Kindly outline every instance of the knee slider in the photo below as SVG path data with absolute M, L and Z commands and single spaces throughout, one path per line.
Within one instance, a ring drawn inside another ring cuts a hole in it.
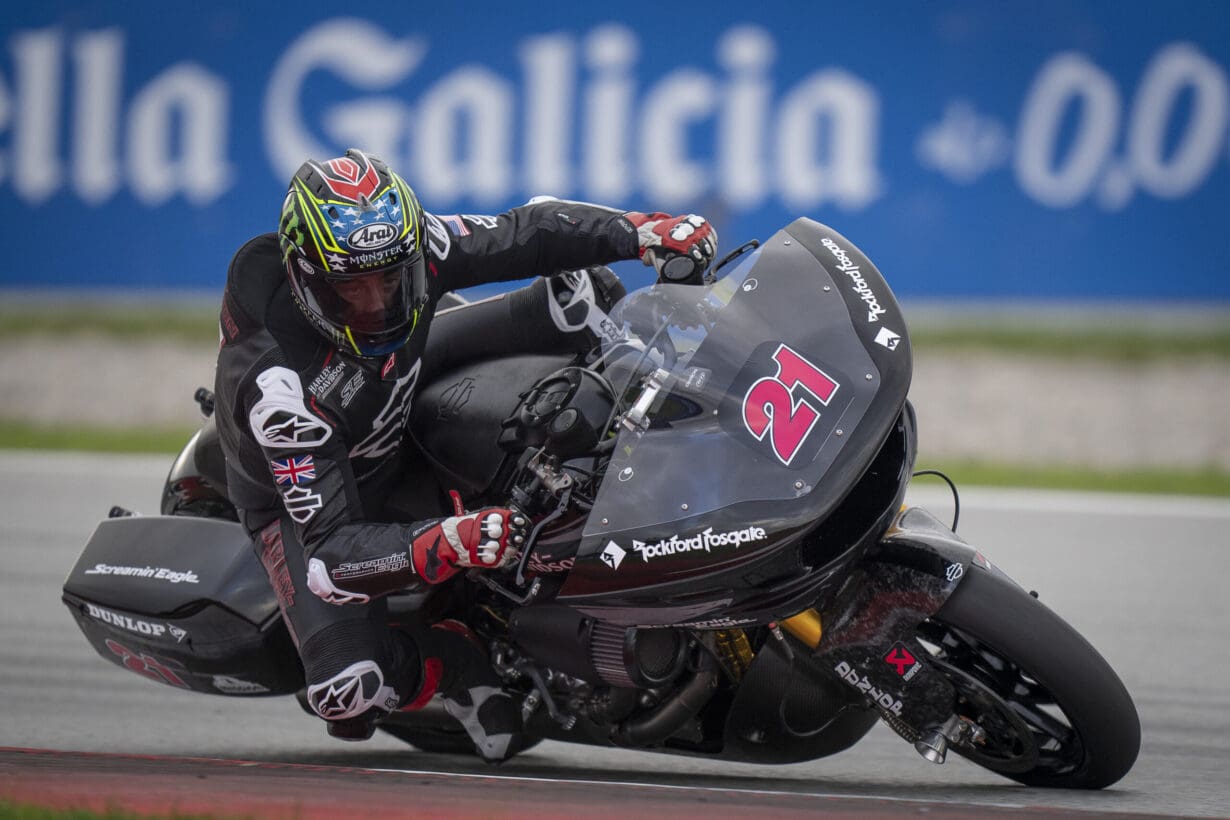
M 322 683 L 311 685 L 307 688 L 307 701 L 312 710 L 321 718 L 331 721 L 347 720 L 365 716 L 380 717 L 393 711 L 399 706 L 400 696 L 391 686 L 386 685 L 383 672 L 378 664 L 371 660 L 362 660 L 353 664 Z

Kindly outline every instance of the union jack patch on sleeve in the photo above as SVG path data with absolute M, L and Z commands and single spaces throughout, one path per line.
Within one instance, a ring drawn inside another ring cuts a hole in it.
M 274 477 L 278 485 L 298 485 L 302 483 L 308 483 L 317 477 L 313 457 L 311 454 L 298 457 L 291 457 L 281 460 L 271 460 L 271 466 Z

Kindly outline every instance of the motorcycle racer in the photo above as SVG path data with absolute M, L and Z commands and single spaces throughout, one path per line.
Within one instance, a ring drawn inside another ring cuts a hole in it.
M 701 216 L 629 212 L 545 197 L 498 215 L 435 216 L 423 210 L 409 184 L 376 158 L 351 148 L 343 157 L 303 163 L 290 182 L 277 232 L 258 235 L 239 249 L 230 265 L 220 313 L 221 344 L 215 380 L 216 418 L 226 460 L 228 492 L 268 574 L 306 674 L 306 705 L 341 739 L 367 739 L 380 718 L 396 709 L 421 707 L 440 691 L 446 707 L 467 729 L 484 759 L 500 760 L 515 752 L 520 708 L 502 691 L 467 628 L 452 621 L 414 636 L 387 627 L 385 594 L 419 584 L 441 584 L 465 568 L 502 568 L 514 559 L 530 524 L 517 510 L 502 508 L 465 511 L 456 495 L 453 515 L 440 516 L 434 487 L 418 480 L 426 471 L 403 436 L 416 386 L 458 364 L 497 351 L 585 350 L 595 343 L 590 327 L 560 308 L 586 302 L 590 317 L 610 307 L 624 291 L 605 263 L 639 257 L 670 282 L 697 282 L 716 252 L 716 232 Z M 566 279 L 538 279 L 526 288 L 476 303 L 437 311 L 446 293 L 481 283 L 514 280 L 565 270 L 578 272 Z M 667 264 L 683 256 L 693 265 Z

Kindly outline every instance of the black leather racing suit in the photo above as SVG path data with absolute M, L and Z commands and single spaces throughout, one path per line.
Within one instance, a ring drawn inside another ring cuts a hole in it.
M 215 381 L 216 419 L 227 464 L 228 491 L 268 573 L 305 668 L 309 706 L 320 716 L 333 721 L 364 720 L 396 708 L 418 689 L 420 669 L 415 645 L 385 626 L 383 593 L 408 586 L 414 579 L 408 550 L 413 522 L 392 522 L 388 502 L 407 465 L 403 434 L 416 386 L 447 367 L 487 351 L 574 349 L 593 343 L 584 332 L 564 332 L 552 318 L 544 279 L 505 296 L 446 311 L 432 319 L 439 298 L 449 291 L 487 282 L 518 279 L 637 257 L 637 232 L 620 213 L 595 206 L 551 200 L 515 208 L 498 216 L 427 217 L 429 302 L 406 346 L 378 360 L 359 358 L 332 347 L 293 303 L 275 233 L 254 237 L 237 252 L 230 266 L 220 317 L 221 343 Z

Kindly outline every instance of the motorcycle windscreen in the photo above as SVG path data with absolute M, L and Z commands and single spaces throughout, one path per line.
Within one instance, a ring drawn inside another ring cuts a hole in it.
M 621 429 L 607 473 L 584 533 L 579 559 L 599 558 L 612 569 L 607 543 L 614 538 L 620 558 L 643 540 L 694 536 L 715 522 L 696 519 L 746 502 L 798 500 L 806 505 L 805 520 L 826 514 L 871 460 L 905 400 L 911 368 L 907 331 L 890 291 L 872 264 L 842 236 L 811 220 L 798 220 L 757 250 L 742 255 L 734 269 L 710 287 L 657 285 L 631 293 L 612 311 L 612 320 L 624 329 L 629 341 L 607 345 L 608 377 L 629 406 L 647 407 L 644 429 Z M 843 466 L 829 481 L 835 462 Z M 757 523 L 753 514 L 740 528 Z

